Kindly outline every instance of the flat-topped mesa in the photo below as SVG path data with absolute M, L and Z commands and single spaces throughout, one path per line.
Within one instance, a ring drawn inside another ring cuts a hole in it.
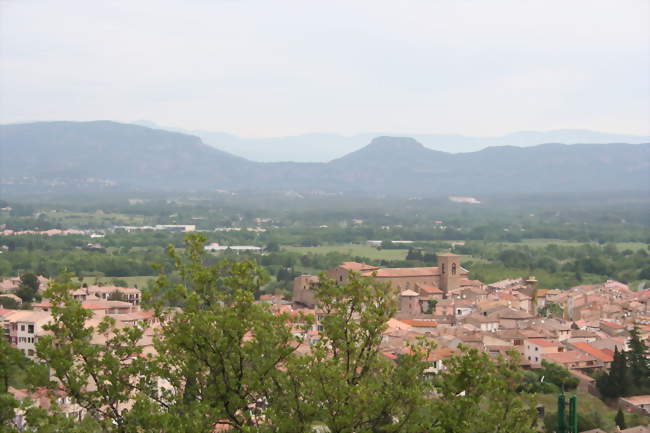
M 381 137 L 374 138 L 366 147 L 371 150 L 376 151 L 398 151 L 412 149 L 425 149 L 424 145 L 413 138 L 409 137 L 402 137 L 380 136 Z
M 348 280 L 351 271 L 364 276 L 368 276 L 380 281 L 390 283 L 398 293 L 406 291 L 413 291 L 422 296 L 434 296 L 445 297 L 449 291 L 461 288 L 468 279 L 469 272 L 461 266 L 460 256 L 455 254 L 447 253 L 438 255 L 438 267 L 388 268 L 384 268 L 356 262 L 344 262 L 340 265 L 325 272 L 326 276 L 339 284 L 345 284 Z M 293 301 L 309 306 L 313 306 L 317 303 L 314 295 L 313 286 L 318 283 L 318 277 L 313 275 L 301 275 L 294 280 L 293 295 Z

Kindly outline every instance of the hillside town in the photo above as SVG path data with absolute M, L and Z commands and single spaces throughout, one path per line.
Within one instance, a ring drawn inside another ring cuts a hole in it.
M 625 284 L 610 280 L 600 284 L 577 286 L 565 291 L 540 288 L 534 276 L 500 281 L 489 284 L 470 279 L 459 254 L 438 254 L 438 267 L 384 268 L 357 262 L 344 262 L 320 276 L 303 274 L 294 279 L 291 299 L 271 294 L 261 295 L 256 302 L 268 305 L 276 314 L 305 315 L 316 319 L 308 331 L 296 326 L 296 333 L 305 343 L 303 350 L 318 342 L 323 314 L 315 293 L 322 277 L 344 286 L 353 275 L 371 278 L 390 286 L 397 303 L 397 313 L 388 321 L 381 340 L 381 356 L 396 362 L 418 338 L 424 338 L 436 344 L 428 358 L 428 373 L 435 374 L 445 370 L 447 361 L 466 348 L 475 348 L 492 356 L 512 356 L 513 351 L 518 353 L 521 367 L 530 371 L 540 370 L 550 363 L 563 367 L 576 379 L 578 389 L 600 397 L 595 381 L 599 374 L 609 371 L 617 352 L 628 351 L 631 332 L 636 333 L 646 346 L 650 345 L 650 290 L 633 292 Z M 114 286 L 85 284 L 69 293 L 85 309 L 93 313 L 86 325 L 96 327 L 104 317 L 114 318 L 117 328 L 143 326 L 146 330 L 138 344 L 147 353 L 155 355 L 153 342 L 158 329 L 154 311 L 142 309 L 140 289 Z M 43 328 L 52 321 L 52 302 L 45 298 L 26 309 L 0 309 L 0 319 L 6 340 L 30 359 L 38 361 L 36 345 L 39 339 L 51 332 Z M 650 416 L 650 394 L 620 397 L 617 404 L 626 412 Z M 51 403 L 44 391 L 8 388 L 17 400 L 31 399 L 32 404 L 47 410 Z M 81 420 L 86 412 L 61 390 L 59 405 L 67 415 Z M 20 277 L 0 281 L 1 296 L 18 298 L 14 295 L 20 284 Z M 39 295 L 48 286 L 49 280 L 39 276 Z M 105 344 L 107 336 L 98 334 L 93 337 L 94 344 Z M 19 411 L 14 422 L 22 428 L 26 425 Z M 648 431 L 636 428 L 619 431 L 639 433 Z

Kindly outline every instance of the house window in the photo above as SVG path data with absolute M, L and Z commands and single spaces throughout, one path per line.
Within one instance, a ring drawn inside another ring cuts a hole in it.
M 34 356 L 35 353 L 34 350 L 30 349 L 28 351 L 28 356 Z
M 20 328 L 21 331 L 25 331 L 25 326 L 23 325 L 21 325 Z
M 452 275 L 456 275 L 456 265 L 454 262 L 452 265 Z
M 445 271 L 445 265 L 443 262 L 441 269 L 442 267 L 442 272 L 444 275 Z
M 28 333 L 29 333 L 33 334 L 34 332 L 34 325 L 28 325 Z

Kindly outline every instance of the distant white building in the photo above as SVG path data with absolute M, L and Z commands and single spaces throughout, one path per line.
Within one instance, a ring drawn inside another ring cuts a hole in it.
M 260 252 L 263 248 L 255 246 L 244 245 L 240 246 L 229 246 L 221 245 L 216 242 L 205 246 L 204 249 L 210 252 L 216 252 L 229 250 L 239 252 L 243 251 Z
M 155 230 L 175 231 L 182 232 L 193 232 L 197 229 L 195 225 L 155 225 Z
M 459 203 L 476 204 L 480 204 L 481 202 L 475 198 L 474 197 L 460 196 L 451 196 L 447 198 L 453 202 Z

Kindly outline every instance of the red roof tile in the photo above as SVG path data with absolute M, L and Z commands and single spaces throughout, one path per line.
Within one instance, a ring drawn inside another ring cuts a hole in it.
M 540 347 L 559 347 L 561 346 L 558 342 L 551 341 L 544 339 L 528 339 L 530 340 L 526 340 L 531 343 Z
M 355 262 L 343 262 L 339 267 L 344 269 L 349 270 L 356 272 L 366 271 L 370 271 L 379 269 L 380 268 L 374 266 L 363 263 Z
M 413 327 L 436 327 L 438 323 L 434 320 L 421 320 L 401 319 L 397 319 L 400 321 L 404 323 Z
M 417 286 L 421 291 L 422 293 L 427 294 L 440 294 L 444 293 L 442 290 L 435 286 L 434 285 L 418 284 Z
M 601 350 L 597 348 L 592 346 L 588 343 L 582 342 L 571 343 L 572 345 L 581 351 L 587 353 L 591 355 L 595 358 L 600 361 L 607 362 L 613 362 L 613 356 L 609 355 Z
M 376 272 L 376 277 L 380 278 L 409 277 L 436 276 L 440 274 L 438 267 L 422 267 L 418 268 L 388 268 L 378 269 Z
M 543 354 L 542 357 L 550 360 L 554 362 L 562 364 L 574 362 L 592 361 L 596 359 L 589 354 L 583 352 L 577 351 L 563 351 L 565 352 L 549 353 Z

